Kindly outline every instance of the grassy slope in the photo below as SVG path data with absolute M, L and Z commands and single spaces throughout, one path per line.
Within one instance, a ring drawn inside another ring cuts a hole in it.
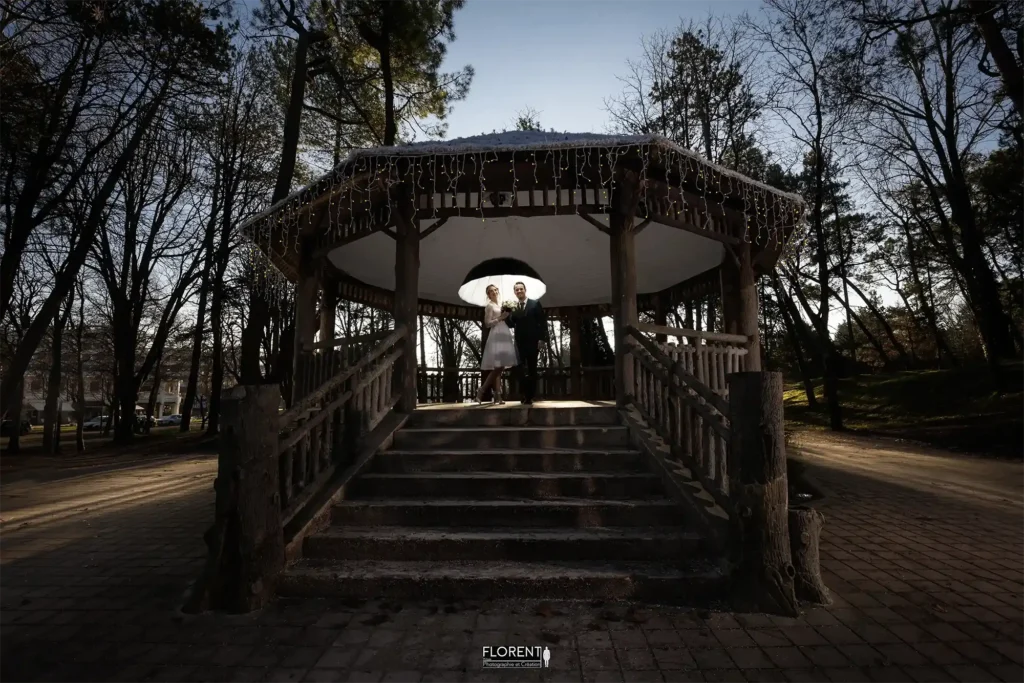
M 844 410 L 844 419 L 848 429 L 918 441 L 953 450 L 1018 458 L 1024 457 L 1024 395 L 1022 389 L 1024 366 L 1018 362 L 1005 368 L 1012 392 L 997 396 L 992 390 L 986 367 L 973 367 L 948 370 L 914 371 L 880 375 L 867 375 L 843 379 L 840 384 L 840 396 Z M 823 409 L 809 410 L 801 383 L 787 383 L 785 398 L 786 418 L 792 428 L 824 428 L 828 424 Z M 822 407 L 824 402 L 820 380 L 816 380 L 815 392 Z

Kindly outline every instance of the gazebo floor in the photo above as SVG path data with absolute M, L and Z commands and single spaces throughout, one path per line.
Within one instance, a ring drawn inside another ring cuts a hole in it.
M 488 402 L 481 404 L 473 402 L 447 403 L 435 403 L 417 404 L 416 411 L 459 410 L 463 409 L 486 410 L 509 410 L 538 409 L 574 409 L 592 407 L 610 407 L 615 405 L 614 401 L 594 400 L 537 400 L 532 405 L 527 406 L 518 401 L 509 401 L 501 405 L 495 405 Z

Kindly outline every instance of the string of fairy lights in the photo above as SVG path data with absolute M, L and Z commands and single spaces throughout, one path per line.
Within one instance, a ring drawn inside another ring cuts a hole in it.
M 392 188 L 409 180 L 416 190 L 407 195 L 414 220 L 438 219 L 439 208 L 460 217 L 487 219 L 492 203 L 488 188 L 506 164 L 511 178 L 510 207 L 518 206 L 521 191 L 526 187 L 531 207 L 538 191 L 553 190 L 559 210 L 597 209 L 607 213 L 620 183 L 618 170 L 627 166 L 635 172 L 639 183 L 639 219 L 657 212 L 668 218 L 693 222 L 695 208 L 700 228 L 712 231 L 714 219 L 742 213 L 744 241 L 760 245 L 784 243 L 784 255 L 801 242 L 805 231 L 805 208 L 801 197 L 779 191 L 706 161 L 694 153 L 659 138 L 647 138 L 640 142 L 606 143 L 569 142 L 537 148 L 503 147 L 470 150 L 444 146 L 374 149 L 359 152 L 324 177 L 272 207 L 243 227 L 250 245 L 244 251 L 252 286 L 274 296 L 292 285 L 277 265 L 289 262 L 287 249 L 299 252 L 301 235 L 311 233 L 316 220 L 323 245 L 388 226 L 399 207 Z M 587 201 L 587 190 L 596 193 L 596 202 Z M 563 191 L 568 191 L 570 207 L 563 204 Z M 470 194 L 477 194 L 476 207 L 470 205 Z M 519 176 L 526 167 L 530 169 L 525 179 Z

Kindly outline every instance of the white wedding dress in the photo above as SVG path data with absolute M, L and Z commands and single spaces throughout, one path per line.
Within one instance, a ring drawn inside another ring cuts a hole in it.
M 490 330 L 482 356 L 481 370 L 492 370 L 498 368 L 507 368 L 517 365 L 518 360 L 513 337 L 510 329 L 504 321 L 500 320 L 501 310 L 499 305 L 489 301 L 484 310 L 484 326 Z

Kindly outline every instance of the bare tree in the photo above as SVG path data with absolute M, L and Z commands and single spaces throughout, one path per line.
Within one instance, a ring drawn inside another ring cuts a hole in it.
M 169 103 L 189 97 L 198 82 L 202 88 L 219 65 L 229 41 L 221 27 L 209 25 L 213 10 L 189 1 L 166 6 L 168 14 L 148 12 L 143 3 L 110 3 L 91 0 L 73 3 L 30 2 L 8 28 L 16 39 L 4 42 L 9 58 L 19 64 L 17 90 L 23 97 L 10 98 L 25 105 L 1 111 L 0 151 L 3 155 L 4 254 L 0 258 L 0 319 L 8 308 L 10 292 L 32 235 L 50 222 L 72 192 L 93 175 L 95 188 L 83 226 L 46 296 L 14 352 L 0 386 L 0 404 L 10 405 L 22 377 L 61 304 L 65 301 L 103 223 L 110 201 L 150 127 Z
M 844 101 L 833 96 L 831 85 L 833 74 L 849 46 L 851 37 L 845 28 L 849 22 L 841 8 L 808 0 L 766 0 L 767 11 L 766 20 L 759 22 L 746 17 L 744 23 L 751 35 L 761 42 L 774 70 L 774 97 L 772 106 L 779 120 L 799 147 L 803 168 L 802 190 L 809 205 L 808 221 L 813 244 L 817 286 L 817 307 L 811 308 L 796 274 L 800 270 L 797 262 L 790 265 L 789 274 L 800 304 L 814 325 L 818 350 L 823 356 L 824 388 L 831 428 L 843 429 L 842 411 L 838 393 L 839 353 L 830 338 L 830 241 L 826 232 L 826 204 L 829 199 L 831 179 L 827 176 L 830 166 L 836 164 L 838 147 L 848 111 Z
M 855 130 L 857 143 L 868 149 L 874 177 L 899 178 L 903 184 L 920 186 L 936 220 L 936 231 L 927 233 L 963 282 L 967 303 L 975 316 L 995 382 L 1002 387 L 1001 362 L 1015 357 L 1014 329 L 1002 302 L 998 280 L 987 256 L 984 229 L 979 222 L 970 177 L 971 164 L 981 145 L 993 140 L 1005 114 L 998 103 L 997 83 L 977 70 L 981 51 L 972 25 L 943 18 L 957 6 L 955 0 L 923 4 L 929 11 L 928 18 L 887 33 L 885 39 L 871 43 L 871 50 L 855 59 L 851 58 L 842 79 L 836 82 L 864 116 L 864 123 Z
M 120 412 L 115 438 L 120 441 L 129 440 L 135 429 L 135 408 L 140 387 L 160 360 L 169 334 L 202 265 L 201 254 L 196 258 L 195 207 L 183 203 L 183 196 L 193 181 L 197 147 L 195 137 L 183 127 L 167 120 L 162 127 L 154 127 L 143 140 L 139 154 L 133 158 L 119 186 L 119 210 L 111 215 L 94 248 L 94 261 L 89 264 L 102 280 L 111 309 L 114 355 L 117 361 L 116 391 Z

